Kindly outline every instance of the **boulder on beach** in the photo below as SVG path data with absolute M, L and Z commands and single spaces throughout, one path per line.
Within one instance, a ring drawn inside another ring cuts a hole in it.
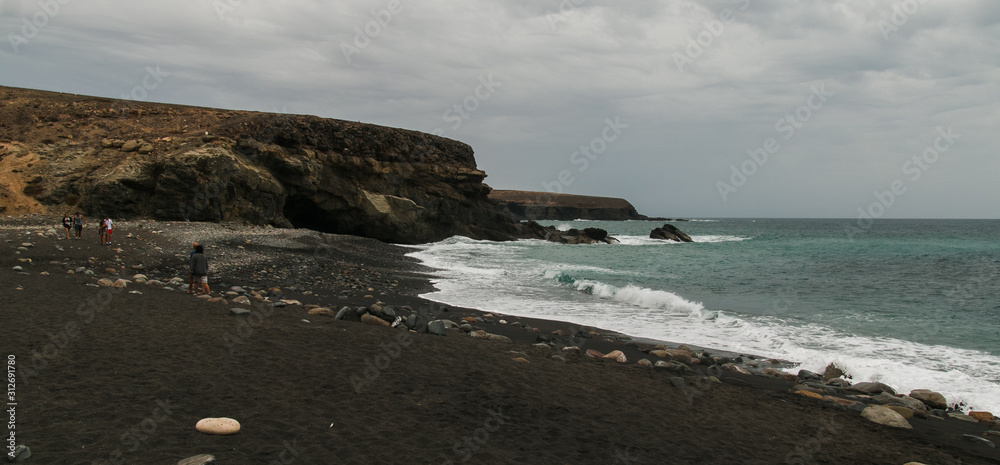
M 441 336 L 446 336 L 447 327 L 442 320 L 436 320 L 430 321 L 427 325 L 427 329 L 428 333 Z
M 861 412 L 861 416 L 875 423 L 895 428 L 912 429 L 912 426 L 903 416 L 889 408 L 880 406 L 868 406 Z
M 893 395 L 896 393 L 894 389 L 887 385 L 877 382 L 859 382 L 846 389 L 848 389 L 868 394 L 887 393 Z
M 917 389 L 910 392 L 909 396 L 922 402 L 932 409 L 947 409 L 948 405 L 946 399 L 942 394 L 926 389 Z

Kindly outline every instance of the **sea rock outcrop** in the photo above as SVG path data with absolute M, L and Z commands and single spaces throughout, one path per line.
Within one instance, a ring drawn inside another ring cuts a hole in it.
M 680 242 L 694 242 L 691 237 L 674 226 L 670 224 L 664 224 L 664 226 L 653 229 L 650 234 L 650 238 L 654 239 L 669 240 Z
M 543 239 L 548 241 L 566 244 L 585 244 L 604 243 L 611 244 L 620 242 L 616 239 L 608 235 L 607 231 L 599 228 L 571 229 L 564 231 L 559 230 L 552 226 L 542 226 L 532 221 L 525 223 L 518 224 L 519 237 Z

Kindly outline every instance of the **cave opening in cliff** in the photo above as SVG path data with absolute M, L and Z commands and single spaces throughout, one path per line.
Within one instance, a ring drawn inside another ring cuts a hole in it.
M 302 228 L 314 230 L 326 233 L 343 234 L 350 234 L 352 231 L 347 231 L 343 222 L 339 220 L 338 215 L 322 208 L 311 199 L 304 196 L 290 196 L 286 201 L 283 209 L 283 213 L 286 219 L 296 228 Z

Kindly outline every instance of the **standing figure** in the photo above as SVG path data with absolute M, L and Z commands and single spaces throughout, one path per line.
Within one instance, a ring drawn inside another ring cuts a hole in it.
M 199 246 L 199 242 L 192 242 L 192 249 L 189 255 L 189 268 L 193 268 L 194 256 L 197 251 L 197 247 Z M 193 273 L 189 272 L 189 288 L 187 292 L 189 294 L 195 293 L 195 279 Z
M 200 292 L 196 292 L 196 294 L 204 294 L 208 295 L 210 292 L 207 279 L 208 271 L 208 266 L 207 259 L 204 254 L 204 249 L 202 245 L 196 245 L 195 252 L 191 259 L 191 274 L 196 282 L 200 284 Z
M 82 233 L 83 227 L 86 223 L 85 219 L 80 212 L 76 212 L 73 221 L 73 225 L 77 239 L 82 239 Z
M 98 230 L 100 241 L 102 246 L 106 245 L 107 239 L 107 226 L 104 220 L 100 220 L 99 223 Z
M 108 217 L 106 215 L 103 221 L 105 229 L 105 245 L 110 245 L 112 234 L 114 230 L 114 226 L 113 221 Z
M 70 231 L 73 226 L 73 217 L 66 211 L 62 220 L 62 224 L 65 230 L 66 240 L 70 239 Z

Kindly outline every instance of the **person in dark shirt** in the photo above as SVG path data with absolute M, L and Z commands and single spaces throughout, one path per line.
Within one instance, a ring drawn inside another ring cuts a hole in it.
M 189 272 L 189 288 L 187 292 L 189 294 L 193 294 L 195 291 L 195 284 L 194 275 Z M 189 255 L 189 268 L 190 268 L 194 255 L 199 244 L 198 242 L 192 242 L 192 249 Z
M 70 230 L 72 229 L 74 220 L 72 216 L 66 211 L 62 220 L 62 224 L 65 230 L 66 239 L 70 239 Z
M 76 212 L 76 213 L 73 219 L 73 224 L 77 240 L 82 238 L 82 233 L 83 227 L 86 223 L 85 219 L 80 212 Z
M 198 244 L 195 249 L 195 253 L 192 255 L 190 263 L 191 270 L 191 274 L 196 282 L 200 284 L 200 288 L 201 292 L 195 292 L 209 295 L 210 291 L 207 278 L 208 272 L 208 266 L 207 259 L 204 254 L 204 247 Z

